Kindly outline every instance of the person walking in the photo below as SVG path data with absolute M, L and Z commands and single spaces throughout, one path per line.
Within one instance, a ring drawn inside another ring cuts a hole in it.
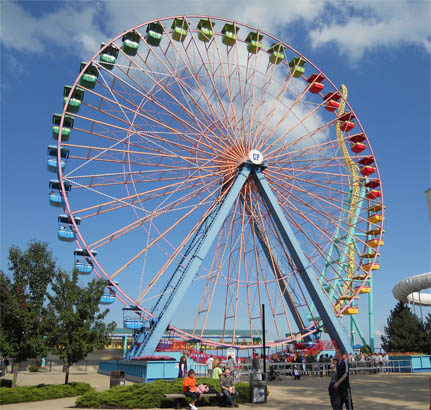
M 329 391 L 331 399 L 331 405 L 334 410 L 339 410 L 343 409 L 343 404 L 347 410 L 353 410 L 353 405 L 350 386 L 349 377 L 349 366 L 347 360 L 343 356 L 343 351 L 339 349 L 336 352 L 335 360 L 336 358 L 335 374 L 331 380 Z
M 212 378 L 213 370 L 214 359 L 213 356 L 210 356 L 206 362 L 207 370 L 207 374 L 209 378 Z
M 180 359 L 179 364 L 179 369 L 178 378 L 185 378 L 187 374 L 187 358 L 184 352 Z

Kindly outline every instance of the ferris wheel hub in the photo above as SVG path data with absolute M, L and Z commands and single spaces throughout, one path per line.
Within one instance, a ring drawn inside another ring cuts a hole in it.
M 257 150 L 251 150 L 248 155 L 249 159 L 253 164 L 260 165 L 263 163 L 263 156 L 261 152 Z

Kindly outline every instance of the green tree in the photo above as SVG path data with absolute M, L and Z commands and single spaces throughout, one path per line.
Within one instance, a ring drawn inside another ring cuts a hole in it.
M 371 349 L 369 345 L 362 345 L 360 348 L 360 352 L 364 354 L 368 354 L 371 353 Z
M 413 314 L 406 304 L 400 301 L 391 312 L 385 328 L 385 335 L 381 336 L 382 344 L 382 348 L 387 352 L 426 352 L 427 350 L 425 326 L 415 314 Z
M 77 270 L 73 271 L 71 276 L 59 269 L 51 286 L 52 290 L 48 296 L 49 300 L 48 314 L 50 327 L 48 343 L 53 353 L 58 355 L 63 361 L 66 369 L 65 384 L 68 384 L 70 366 L 85 358 L 92 351 L 104 348 L 109 340 L 108 334 L 112 332 L 115 327 L 115 321 L 107 325 L 103 321 L 109 310 L 100 311 L 99 302 L 105 286 L 104 282 L 100 280 L 91 280 L 86 287 L 82 287 L 78 284 L 79 276 Z
M 0 347 L 1 355 L 13 360 L 13 386 L 16 386 L 20 363 L 30 358 L 37 358 L 46 352 L 44 319 L 46 312 L 44 306 L 47 288 L 51 281 L 55 271 L 55 263 L 51 252 L 48 248 L 47 242 L 31 241 L 28 246 L 27 250 L 23 251 L 17 246 L 9 247 L 8 268 L 12 275 L 7 275 L 0 270 Z

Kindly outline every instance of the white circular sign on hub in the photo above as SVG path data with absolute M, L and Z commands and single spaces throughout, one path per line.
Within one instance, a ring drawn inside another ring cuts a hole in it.
M 249 153 L 249 160 L 254 164 L 259 165 L 263 163 L 263 155 L 257 150 L 251 150 Z

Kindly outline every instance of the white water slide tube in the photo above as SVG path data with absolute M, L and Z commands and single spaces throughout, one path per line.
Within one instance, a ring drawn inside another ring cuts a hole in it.
M 416 305 L 427 306 L 431 306 L 431 293 L 420 293 L 421 290 L 427 289 L 431 288 L 431 272 L 412 276 L 404 280 L 403 280 L 393 287 L 392 292 L 395 298 L 401 301 L 412 303 Z

